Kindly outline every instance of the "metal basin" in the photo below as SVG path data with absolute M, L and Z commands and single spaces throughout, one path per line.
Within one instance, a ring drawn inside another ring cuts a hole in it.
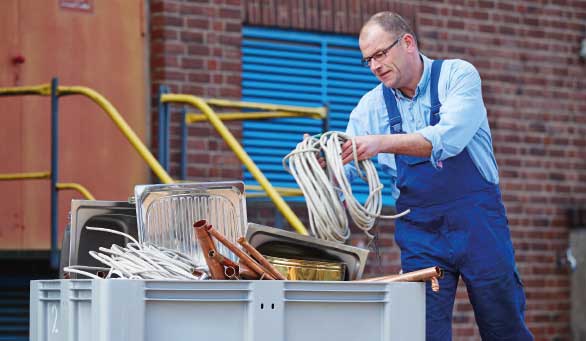
M 256 248 L 264 255 L 271 257 L 302 260 L 342 263 L 345 265 L 346 269 L 343 279 L 348 280 L 360 279 L 363 273 L 369 251 L 364 249 L 329 241 L 322 240 L 309 236 L 302 235 L 292 232 L 253 223 L 248 223 L 248 227 L 246 237 L 250 244 Z
M 287 280 L 303 280 L 326 281 L 342 281 L 345 277 L 345 265 L 340 262 L 329 262 L 294 259 L 290 259 L 266 256 L 267 260 L 282 274 L 286 277 Z

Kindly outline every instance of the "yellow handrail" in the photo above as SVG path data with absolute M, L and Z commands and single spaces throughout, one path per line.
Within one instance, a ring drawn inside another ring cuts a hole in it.
M 245 165 L 293 228 L 299 233 L 307 235 L 307 229 L 283 199 L 279 193 L 270 183 L 238 142 L 222 122 L 216 113 L 211 109 L 210 105 L 237 108 L 245 108 L 267 110 L 274 111 L 269 112 L 242 114 L 230 113 L 222 115 L 224 119 L 238 119 L 251 118 L 255 115 L 259 115 L 259 118 L 280 117 L 292 117 L 301 115 L 316 118 L 325 118 L 327 114 L 325 108 L 310 108 L 259 103 L 214 99 L 203 100 L 195 96 L 175 94 L 164 94 L 161 98 L 161 102 L 178 102 L 190 104 L 201 110 L 206 117 L 241 161 Z M 175 182 L 146 147 L 112 104 L 99 93 L 89 88 L 80 86 L 58 86 L 57 93 L 62 96 L 78 94 L 86 96 L 103 109 L 131 144 L 163 183 L 171 183 Z M 51 84 L 42 84 L 35 86 L 0 88 L 0 96 L 27 95 L 51 96 Z M 16 176 L 22 179 L 47 178 L 51 173 L 32 173 L 8 174 L 0 176 L 0 180 L 12 179 Z M 77 190 L 88 199 L 94 199 L 90 192 L 81 185 L 72 183 L 57 184 L 57 189 L 73 189 Z M 299 195 L 298 190 L 281 188 L 280 191 L 287 195 Z M 200 121 L 198 117 L 193 121 Z
M 63 95 L 82 94 L 90 99 L 104 110 L 135 149 L 162 182 L 167 184 L 174 183 L 174 181 L 139 138 L 113 105 L 99 93 L 89 88 L 80 86 L 58 86 L 58 94 Z
M 239 112 L 233 113 L 217 113 L 218 118 L 223 121 L 232 120 L 262 119 L 276 118 L 299 117 L 299 113 L 283 111 L 267 111 L 263 112 L 251 112 L 243 113 Z M 195 113 L 190 112 L 186 114 L 186 123 L 192 123 L 196 122 L 207 121 L 206 115 Z
M 46 179 L 50 178 L 51 174 L 50 172 L 30 172 L 26 173 L 12 173 L 0 174 L 0 181 L 23 180 L 42 179 Z
M 88 200 L 95 200 L 95 198 L 83 185 L 75 183 L 57 183 L 55 187 L 59 190 L 72 189 L 77 191 L 81 194 Z
M 86 96 L 103 109 L 108 115 L 131 144 L 156 175 L 165 184 L 174 183 L 174 181 L 138 137 L 113 105 L 99 93 L 89 88 L 80 86 L 58 86 L 58 95 L 69 95 L 78 94 Z M 47 96 L 51 95 L 51 88 L 50 84 L 41 84 L 43 85 L 5 88 L 0 88 L 0 96 L 27 95 L 38 95 Z
M 48 84 L 44 84 L 32 86 L 10 87 L 0 87 L 0 96 L 28 95 L 32 95 L 51 96 L 51 85 L 47 83 Z
M 196 96 L 181 94 L 163 94 L 160 99 L 164 103 L 176 102 L 189 104 L 199 109 L 208 119 L 212 125 L 240 160 L 243 163 L 272 200 L 284 217 L 298 233 L 306 235 L 308 234 L 307 230 L 303 224 L 283 199 L 256 165 L 250 157 L 208 104 L 202 99 Z
M 266 194 L 261 186 L 251 185 L 246 185 L 245 188 L 247 197 L 266 197 Z M 281 196 L 302 196 L 303 194 L 302 190 L 298 188 L 280 187 L 273 187 Z M 252 193 L 248 191 L 262 191 L 262 193 Z
M 269 111 L 281 111 L 292 112 L 300 114 L 306 114 L 302 116 L 310 117 L 318 119 L 323 119 L 327 117 L 327 108 L 323 107 L 307 107 L 284 105 L 253 102 L 249 102 L 229 100 L 210 98 L 212 99 L 203 99 L 208 105 L 234 108 L 253 109 L 259 109 Z

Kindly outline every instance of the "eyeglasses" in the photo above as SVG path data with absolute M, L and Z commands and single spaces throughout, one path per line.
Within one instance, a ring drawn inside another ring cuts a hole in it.
M 384 49 L 380 50 L 369 57 L 363 58 L 361 61 L 362 65 L 366 67 L 370 67 L 372 60 L 379 61 L 383 58 L 387 56 L 388 51 L 394 47 L 403 37 L 403 35 L 402 35 L 396 39 L 391 45 Z

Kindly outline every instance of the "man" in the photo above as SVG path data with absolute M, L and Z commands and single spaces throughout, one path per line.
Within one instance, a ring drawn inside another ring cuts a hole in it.
M 397 210 L 411 209 L 411 213 L 397 220 L 395 238 L 401 250 L 402 269 L 406 272 L 437 265 L 444 269 L 446 275 L 440 281 L 441 291 L 433 294 L 428 283 L 426 298 L 426 332 L 428 340 L 450 340 L 453 305 L 459 276 L 465 282 L 483 340 L 533 340 L 524 322 L 525 294 L 516 268 L 508 224 L 498 185 L 498 171 L 492 148 L 491 135 L 482 96 L 479 74 L 471 64 L 462 60 L 432 61 L 419 52 L 415 34 L 403 18 L 392 12 L 381 12 L 369 19 L 361 30 L 359 41 L 364 63 L 382 83 L 363 97 L 350 116 L 347 133 L 354 137 L 359 161 L 377 156 L 383 170 L 391 175 Z M 354 173 L 351 140 L 343 145 L 342 155 L 351 177 Z

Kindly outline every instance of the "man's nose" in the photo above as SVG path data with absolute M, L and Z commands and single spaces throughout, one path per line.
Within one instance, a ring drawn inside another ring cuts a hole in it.
M 370 62 L 370 68 L 372 72 L 376 74 L 376 72 L 380 70 L 383 64 L 374 59 L 373 58 Z

